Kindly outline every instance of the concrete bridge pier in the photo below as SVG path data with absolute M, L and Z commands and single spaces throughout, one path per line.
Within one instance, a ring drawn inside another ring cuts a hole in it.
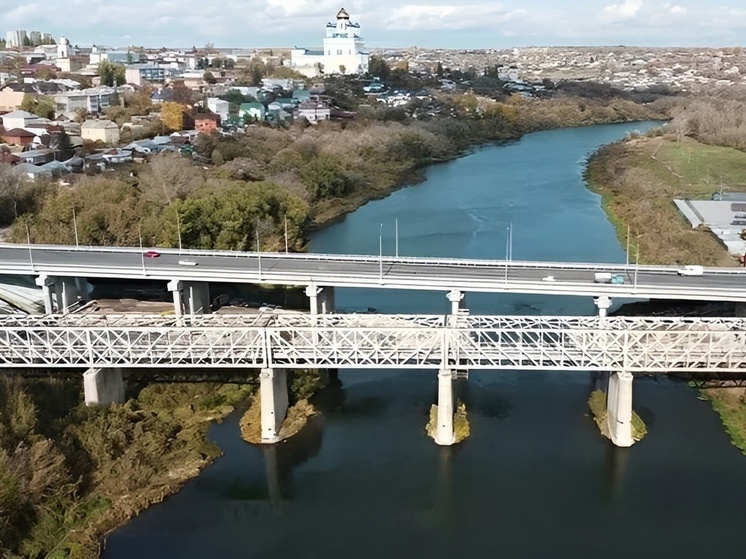
M 612 301 L 610 297 L 606 296 L 601 296 L 594 298 L 594 304 L 597 306 L 598 310 L 599 317 L 606 317 L 608 310 L 612 305 Z
M 174 308 L 176 316 L 181 316 L 184 314 L 195 315 L 211 313 L 210 305 L 209 284 L 206 282 L 193 282 L 178 280 L 173 280 L 167 283 L 167 289 L 173 293 Z
M 106 368 L 91 368 L 86 371 L 83 376 L 84 390 L 84 399 L 87 406 L 103 404 L 124 403 L 125 399 L 125 386 L 123 378 L 122 369 L 113 367 Z
M 261 431 L 261 437 L 262 443 L 275 443 L 279 441 L 279 432 L 287 413 L 288 405 L 287 375 L 285 369 L 263 368 L 260 374 Z
M 442 446 L 448 446 L 453 445 L 455 441 L 454 426 L 453 420 L 454 416 L 453 376 L 451 371 L 447 369 L 441 369 L 438 374 L 438 392 L 437 415 L 437 422 L 435 434 L 435 443 Z
M 65 314 L 69 312 L 72 305 L 78 302 L 80 298 L 86 298 L 88 294 L 87 282 L 83 278 L 60 277 L 53 277 L 42 275 L 35 279 L 36 284 L 42 288 L 42 295 L 46 314 L 58 313 Z
M 461 302 L 464 297 L 464 293 L 455 289 L 448 292 L 446 296 L 451 303 L 451 315 L 458 315 Z
M 617 447 L 630 447 L 634 442 L 632 434 L 632 390 L 633 374 L 622 371 L 610 374 L 607 396 L 607 419 L 609 434 L 612 441 Z
M 310 314 L 313 316 L 320 314 L 328 314 L 334 312 L 335 308 L 335 295 L 333 287 L 320 287 L 310 283 L 305 289 L 305 293 L 309 300 L 309 306 Z

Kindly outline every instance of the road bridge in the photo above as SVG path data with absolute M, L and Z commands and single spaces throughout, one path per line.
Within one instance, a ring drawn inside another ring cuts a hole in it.
M 210 315 L 176 316 L 68 314 L 64 315 L 0 317 L 0 368 L 89 368 L 84 379 L 87 402 L 118 401 L 123 397 L 122 368 L 220 367 L 260 369 L 263 440 L 275 442 L 288 405 L 285 370 L 299 368 L 364 368 L 429 369 L 438 371 L 438 419 L 436 440 L 440 445 L 453 443 L 453 378 L 460 372 L 474 369 L 509 370 L 602 371 L 611 374 L 608 394 L 609 430 L 615 445 L 631 446 L 632 388 L 633 373 L 665 374 L 672 372 L 720 372 L 743 373 L 746 369 L 746 318 L 650 318 L 610 317 L 471 316 L 455 309 L 451 315 L 320 315 L 289 313 L 264 313 L 257 315 Z
M 158 249 L 159 257 L 147 258 L 140 247 L 85 247 L 0 244 L 0 275 L 33 275 L 43 290 L 47 313 L 64 312 L 78 299 L 86 297 L 80 280 L 86 278 L 141 279 L 166 281 L 174 295 L 176 313 L 209 312 L 209 283 L 223 282 L 305 286 L 311 300 L 311 312 L 323 312 L 322 301 L 332 301 L 334 287 L 359 287 L 393 289 L 590 296 L 596 299 L 602 315 L 609 306 L 613 297 L 627 298 L 746 302 L 746 268 L 704 268 L 702 275 L 692 276 L 680 275 L 675 266 L 649 266 L 608 263 L 586 263 L 377 256 L 247 252 Z M 612 274 L 621 278 L 622 283 L 600 283 L 595 281 L 595 273 Z

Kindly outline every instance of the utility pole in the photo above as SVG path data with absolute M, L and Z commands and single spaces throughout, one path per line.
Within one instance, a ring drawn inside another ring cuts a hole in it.
M 180 255 L 182 251 L 182 242 L 180 228 L 180 219 L 178 211 L 178 209 L 176 213 L 177 229 L 179 251 Z
M 261 279 L 262 272 L 261 261 L 260 245 L 259 236 L 259 221 L 257 218 L 255 227 L 256 241 L 256 249 L 258 261 L 258 267 L 259 279 Z
M 286 215 L 284 219 L 285 233 L 285 253 L 288 254 L 288 232 L 287 217 Z
M 397 259 L 399 256 L 399 243 L 398 222 L 398 218 L 395 218 L 395 255 Z

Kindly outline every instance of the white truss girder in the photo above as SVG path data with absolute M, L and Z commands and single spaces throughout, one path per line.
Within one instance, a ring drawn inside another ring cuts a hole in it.
M 110 315 L 16 316 L 0 317 L 0 368 L 41 367 L 187 367 L 382 368 L 564 370 L 586 370 L 658 373 L 674 372 L 746 372 L 746 318 L 697 318 L 379 315 L 271 313 L 267 314 L 206 315 L 179 317 L 132 314 Z

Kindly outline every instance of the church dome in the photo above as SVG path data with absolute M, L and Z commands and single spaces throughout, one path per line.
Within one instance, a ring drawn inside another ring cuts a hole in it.
M 338 18 L 336 19 L 345 19 L 349 20 L 349 16 L 345 9 L 343 8 L 341 8 L 336 17 Z

